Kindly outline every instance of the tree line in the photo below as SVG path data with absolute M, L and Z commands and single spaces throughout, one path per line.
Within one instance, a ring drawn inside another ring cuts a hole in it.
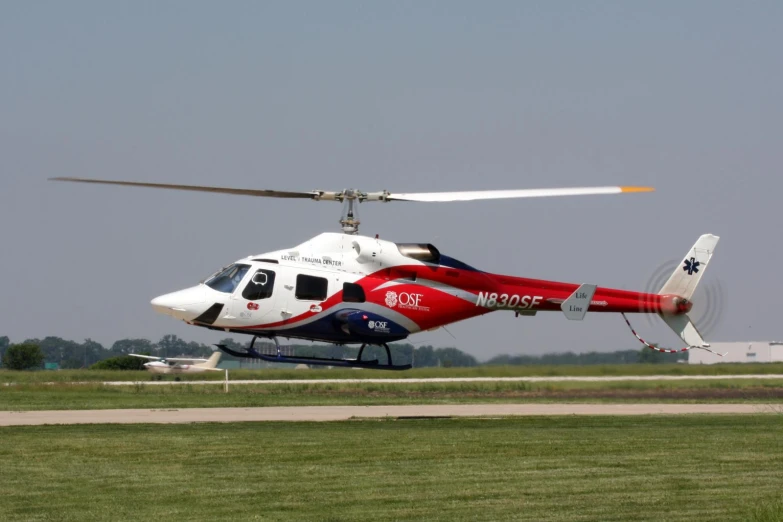
M 414 346 L 408 343 L 390 344 L 394 364 L 413 363 L 415 367 L 470 367 L 482 365 L 557 365 L 624 364 L 677 362 L 678 354 L 665 354 L 647 349 L 610 352 L 594 352 L 580 353 L 568 352 L 537 355 L 500 355 L 481 363 L 473 356 L 453 347 Z M 185 356 L 207 358 L 214 350 L 213 346 L 185 340 L 169 333 L 156 342 L 139 338 L 118 340 L 108 348 L 88 338 L 81 343 L 52 336 L 41 339 L 28 339 L 19 344 L 39 347 L 43 360 L 36 359 L 32 367 L 43 367 L 44 362 L 57 364 L 59 368 L 66 369 L 88 368 L 99 362 L 133 353 L 165 357 Z M 288 345 L 283 347 L 284 354 L 338 358 L 352 358 L 357 356 L 358 347 L 330 345 Z M 386 355 L 382 347 L 366 347 L 363 360 L 377 359 L 385 363 Z M 1 336 L 0 341 L 0 367 L 8 367 L 6 353 L 12 344 L 7 336 Z M 243 351 L 245 345 L 228 337 L 219 342 L 236 351 Z M 275 345 L 270 342 L 257 342 L 255 348 L 263 353 L 275 353 Z M 222 360 L 240 360 L 224 353 Z

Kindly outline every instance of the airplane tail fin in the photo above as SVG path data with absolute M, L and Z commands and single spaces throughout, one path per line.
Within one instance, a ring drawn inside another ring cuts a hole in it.
M 221 355 L 221 351 L 215 351 L 206 362 L 199 364 L 198 366 L 203 368 L 210 369 L 215 369 L 220 359 Z
M 676 296 L 690 300 L 694 293 L 698 284 L 711 260 L 714 251 L 719 240 L 718 236 L 706 234 L 700 237 L 661 289 L 659 294 Z M 690 347 L 709 347 L 709 344 L 704 341 L 697 328 L 686 314 L 661 314 L 662 320 Z

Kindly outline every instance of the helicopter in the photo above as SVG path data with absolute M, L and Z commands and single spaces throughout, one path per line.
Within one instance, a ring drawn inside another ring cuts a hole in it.
M 74 182 L 321 201 L 342 202 L 341 233 L 326 232 L 295 246 L 239 259 L 192 287 L 155 297 L 150 303 L 155 311 L 201 328 L 253 336 L 245 352 L 216 344 L 221 351 L 236 357 L 260 359 L 269 362 L 405 371 L 413 365 L 394 363 L 388 344 L 422 331 L 434 330 L 459 321 L 501 310 L 528 317 L 547 311 L 562 312 L 568 320 L 583 320 L 587 313 L 620 313 L 636 339 L 648 348 L 667 353 L 681 352 L 696 348 L 713 352 L 687 314 L 692 308 L 691 298 L 710 261 L 720 237 L 710 234 L 701 235 L 657 294 L 488 273 L 447 255 L 431 244 L 395 242 L 359 235 L 358 204 L 369 202 L 442 202 L 518 198 L 625 194 L 654 191 L 649 187 L 621 186 L 420 193 L 364 192 L 357 190 L 296 192 L 60 177 L 51 180 Z M 688 346 L 677 350 L 663 349 L 645 341 L 636 333 L 626 315 L 632 313 L 657 314 Z M 281 350 L 280 337 L 347 345 L 360 345 L 356 358 L 300 356 Z M 384 347 L 387 361 L 362 358 L 366 346 Z M 274 352 L 260 351 L 254 347 L 258 338 L 274 341 Z

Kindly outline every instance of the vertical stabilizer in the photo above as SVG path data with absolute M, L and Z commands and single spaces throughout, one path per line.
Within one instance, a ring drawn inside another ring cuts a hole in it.
M 693 295 L 700 280 L 704 274 L 716 247 L 720 237 L 710 234 L 705 234 L 700 237 L 665 284 L 659 293 L 663 295 L 673 295 L 689 300 Z M 687 315 L 683 314 L 661 314 L 662 320 L 690 347 L 706 347 L 710 346 L 703 339 L 696 327 Z
M 215 369 L 220 359 L 221 355 L 221 351 L 215 351 L 206 362 L 196 365 L 201 368 L 211 369 Z
M 710 261 L 719 239 L 719 237 L 711 234 L 706 234 L 701 236 L 659 292 L 659 294 L 676 295 L 687 299 L 691 298 Z

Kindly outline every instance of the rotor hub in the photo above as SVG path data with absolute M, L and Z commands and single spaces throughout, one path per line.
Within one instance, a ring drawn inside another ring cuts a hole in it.
M 681 315 L 689 313 L 693 307 L 693 303 L 688 299 L 680 296 L 672 295 L 666 295 L 662 297 L 661 308 L 662 313 L 670 315 Z

